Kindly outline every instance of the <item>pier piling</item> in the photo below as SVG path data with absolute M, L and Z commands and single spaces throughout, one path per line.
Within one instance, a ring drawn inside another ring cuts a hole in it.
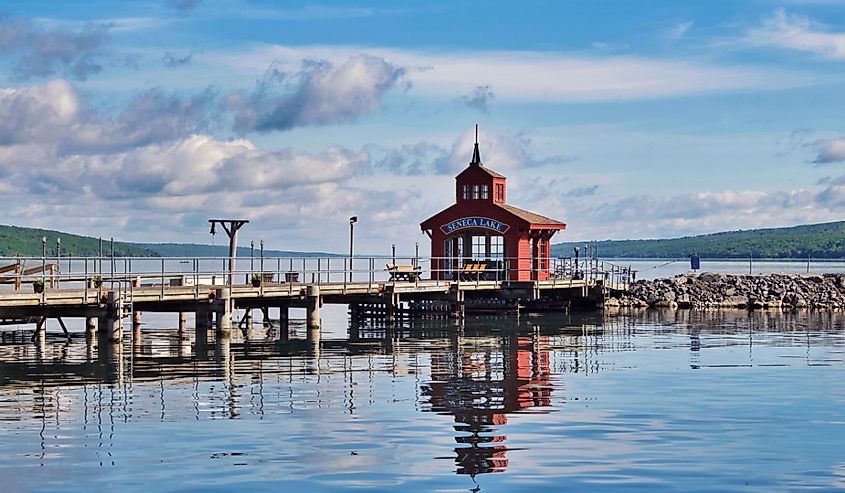
M 122 341 L 122 331 L 118 293 L 113 291 L 109 291 L 106 296 L 107 303 L 106 306 L 106 313 L 98 319 L 99 330 L 106 340 L 112 342 Z
M 322 302 L 320 294 L 320 287 L 315 285 L 310 285 L 306 288 L 307 304 L 306 310 L 307 316 L 307 324 L 309 328 L 314 327 L 320 328 L 320 310 Z
M 282 341 L 288 341 L 290 336 L 289 329 L 289 307 L 286 305 L 279 305 L 279 339 Z
M 216 309 L 217 319 L 217 333 L 230 333 L 232 328 L 232 319 L 230 293 L 228 289 L 216 289 L 216 295 L 215 302 L 217 305 Z
M 97 327 L 97 317 L 86 317 L 86 340 L 92 340 L 96 337 Z

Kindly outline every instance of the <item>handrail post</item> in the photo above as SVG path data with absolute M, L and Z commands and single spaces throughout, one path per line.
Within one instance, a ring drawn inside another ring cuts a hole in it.
M 89 286 L 88 271 L 88 260 L 86 257 L 84 260 L 84 297 L 84 303 L 87 304 L 89 296 L 88 295 Z
M 165 293 L 164 281 L 165 275 L 165 260 L 163 257 L 161 260 L 161 278 L 160 299 L 162 300 L 164 299 Z

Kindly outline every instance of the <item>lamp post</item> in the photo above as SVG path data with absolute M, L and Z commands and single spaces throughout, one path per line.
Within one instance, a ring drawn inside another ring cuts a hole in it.
M 358 220 L 358 216 L 351 216 L 349 219 L 350 230 L 349 253 L 350 264 L 349 267 L 349 282 L 352 283 L 353 271 L 354 247 L 354 225 Z
M 61 264 L 60 266 L 61 258 L 61 238 L 59 237 L 56 241 L 56 248 L 57 266 L 58 274 L 62 273 L 61 272 Z M 59 278 L 58 276 L 54 279 L 56 279 L 56 288 L 60 287 L 59 286 Z
M 46 246 L 47 240 L 46 236 L 42 236 L 41 243 L 42 241 L 42 265 L 41 278 L 42 286 L 45 286 L 46 276 L 45 278 L 46 268 Z M 44 296 L 42 291 L 42 301 Z

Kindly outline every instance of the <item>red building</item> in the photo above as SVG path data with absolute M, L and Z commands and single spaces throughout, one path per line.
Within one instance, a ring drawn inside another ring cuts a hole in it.
M 467 264 L 485 263 L 484 278 L 518 281 L 543 280 L 549 279 L 550 238 L 558 231 L 565 229 L 566 225 L 559 221 L 506 204 L 506 177 L 485 167 L 481 161 L 476 135 L 472 159 L 467 168 L 456 176 L 456 203 L 421 223 L 421 228 L 431 239 L 432 279 L 455 279 Z

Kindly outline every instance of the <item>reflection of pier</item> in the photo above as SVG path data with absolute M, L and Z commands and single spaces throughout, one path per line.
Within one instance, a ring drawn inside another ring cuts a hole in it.
M 506 439 L 500 428 L 508 423 L 508 414 L 535 407 L 545 407 L 551 404 L 552 387 L 550 381 L 548 337 L 537 334 L 522 336 L 512 333 L 501 337 L 500 345 L 478 349 L 472 347 L 470 341 L 463 345 L 460 337 L 455 338 L 452 352 L 432 354 L 431 382 L 423 387 L 423 394 L 429 398 L 430 411 L 454 416 L 456 431 L 469 434 L 455 437 L 459 445 L 455 449 L 458 474 L 474 474 L 504 471 L 508 465 Z

